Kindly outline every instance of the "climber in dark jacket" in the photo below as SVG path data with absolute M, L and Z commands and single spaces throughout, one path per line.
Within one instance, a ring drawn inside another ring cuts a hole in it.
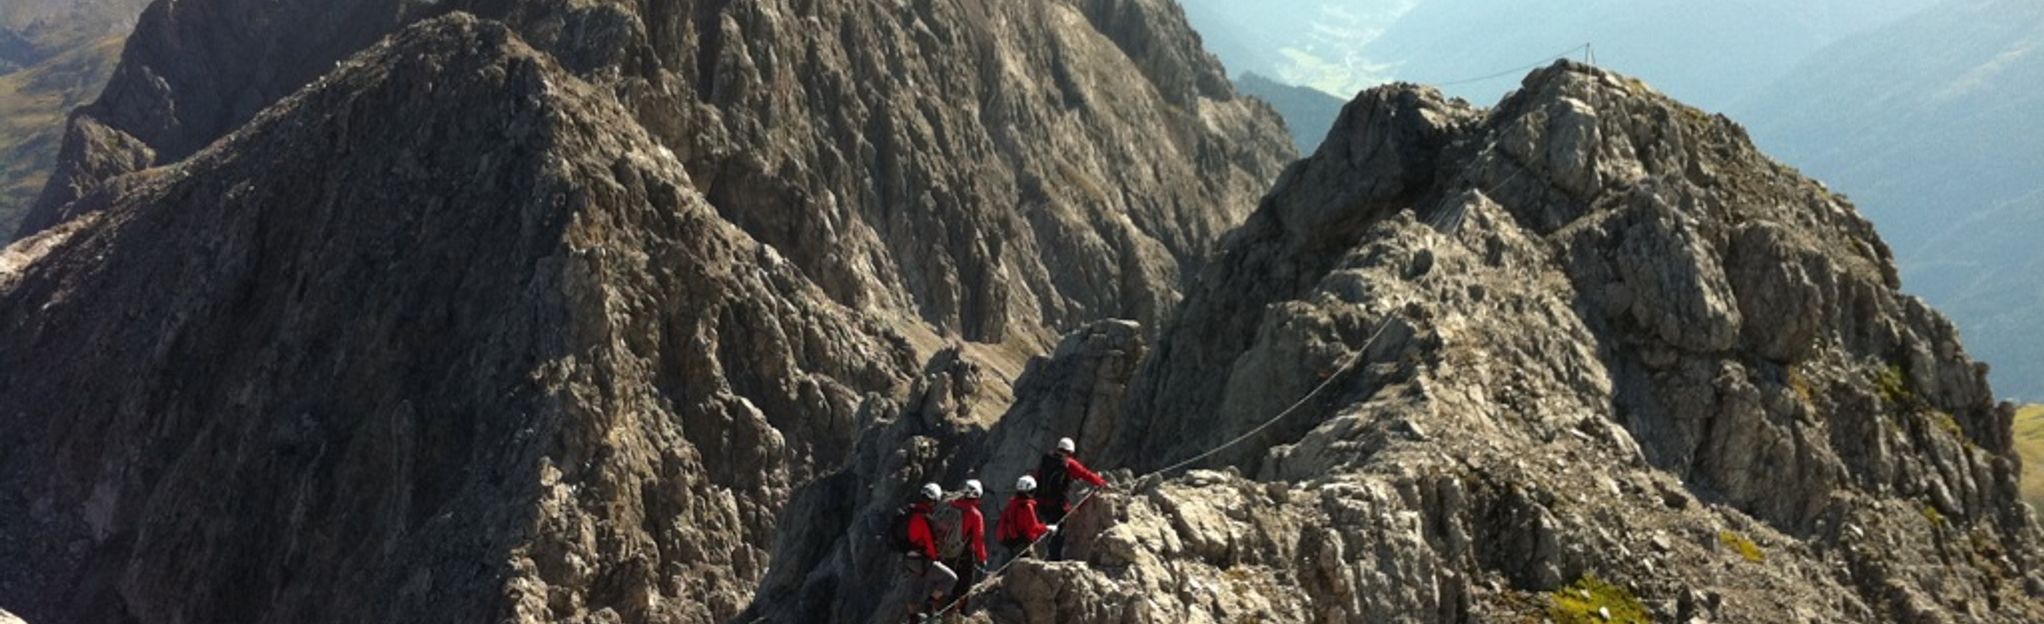
M 1057 443 L 1054 451 L 1045 455 L 1040 463 L 1035 476 L 1039 485 L 1037 512 L 1041 520 L 1048 525 L 1060 525 L 1072 508 L 1068 497 L 1071 483 L 1075 480 L 1089 484 L 1096 488 L 1107 488 L 1110 484 L 1107 480 L 1087 467 L 1075 457 L 1076 446 L 1072 438 L 1061 438 Z M 1048 549 L 1048 558 L 1052 560 L 1061 559 L 1063 555 L 1063 533 L 1052 535 Z

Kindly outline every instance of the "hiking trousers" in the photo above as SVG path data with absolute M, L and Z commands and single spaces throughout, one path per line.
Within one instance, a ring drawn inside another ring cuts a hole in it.
M 1038 514 L 1041 521 L 1046 524 L 1055 525 L 1061 525 L 1068 517 L 1067 501 L 1062 499 L 1054 500 L 1045 499 L 1039 501 Z M 1059 526 L 1059 530 L 1053 533 L 1046 538 L 1044 546 L 1043 558 L 1049 561 L 1061 561 L 1064 556 L 1064 537 L 1066 532 L 1063 526 Z
M 970 554 L 949 560 L 948 565 L 958 578 L 946 598 L 946 603 L 956 603 L 956 612 L 964 614 L 968 606 L 966 594 L 979 579 L 979 567 Z
M 919 557 L 911 557 L 907 567 L 912 579 L 910 585 L 912 592 L 909 597 L 909 605 L 919 611 L 930 606 L 932 595 L 942 595 L 949 599 L 949 593 L 958 581 L 958 574 L 941 562 L 925 560 Z
M 1009 552 L 1006 561 L 1012 562 L 1014 560 L 1032 556 L 1032 543 L 1028 540 L 1018 539 L 1003 541 L 1001 545 Z

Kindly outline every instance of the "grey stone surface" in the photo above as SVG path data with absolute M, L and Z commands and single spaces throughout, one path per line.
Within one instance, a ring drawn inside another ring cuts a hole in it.
M 1293 155 L 1272 112 L 1234 95 L 1171 4 L 1151 1 L 642 3 L 534 2 L 352 3 L 198 0 L 154 5 L 107 94 L 78 117 L 37 224 L 0 259 L 0 522 L 0 600 L 42 621 L 730 621 L 803 542 L 788 523 L 821 523 L 887 496 L 825 497 L 857 476 L 913 477 L 859 449 L 921 444 L 920 458 L 1005 412 L 1018 363 L 1061 332 L 1111 315 L 1152 319 L 1177 301 L 1184 276 Z
M 1071 561 L 1018 563 L 979 599 L 973 622 L 1510 621 L 1542 618 L 1551 595 L 1592 574 L 1631 592 L 1658 622 L 2028 622 L 2042 618 L 2039 528 L 2017 498 L 2009 418 L 1946 320 L 1897 290 L 1888 250 L 1848 204 L 1754 150 L 1741 130 L 1609 72 L 1566 63 L 1536 72 L 1499 108 L 1484 111 L 1409 84 L 1368 91 L 1350 104 L 1316 156 L 1290 166 L 1259 205 L 1265 177 L 1288 152 L 1267 108 L 1237 101 L 1171 5 L 1160 1 L 628 3 L 279 4 L 251 19 L 237 0 L 158 3 L 138 41 L 187 66 L 136 64 L 79 123 L 44 226 L 0 255 L 0 600 L 40 621 L 893 622 L 899 558 L 881 546 L 887 512 L 923 481 L 985 480 L 989 515 L 1055 437 L 1070 435 L 1118 484 L 1067 521 Z M 1184 472 L 1144 475 L 1257 427 L 1324 384 L 1292 417 Z M 297 36 L 301 57 L 260 57 Z
M 74 202 L 131 170 L 183 160 L 402 24 L 457 8 L 501 21 L 577 76 L 612 92 L 661 145 L 674 151 L 710 203 L 755 238 L 776 248 L 835 300 L 848 306 L 878 308 L 979 341 L 1044 340 L 1102 317 L 1154 320 L 1178 300 L 1183 274 L 1200 264 L 1215 239 L 1244 215 L 1294 153 L 1273 110 L 1232 92 L 1218 63 L 1202 51 L 1175 4 L 1161 0 L 934 1 L 593 3 L 564 0 L 475 0 L 433 3 L 200 0 L 159 6 L 142 18 L 125 63 L 101 97 L 74 122 L 53 178 L 24 224 L 23 237 L 88 209 Z

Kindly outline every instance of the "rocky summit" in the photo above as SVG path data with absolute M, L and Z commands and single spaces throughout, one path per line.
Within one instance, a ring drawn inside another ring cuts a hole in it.
M 502 22 L 573 75 L 602 87 L 687 168 L 699 190 L 725 218 L 774 247 L 841 304 L 896 313 L 976 341 L 1046 340 L 1041 328 L 1068 329 L 1101 317 L 1156 318 L 1177 300 L 1179 285 L 1221 233 L 1242 217 L 1293 152 L 1268 105 L 1235 96 L 1218 63 L 1202 51 L 1175 5 L 1165 0 L 735 2 L 588 2 L 561 0 L 355 1 L 197 0 L 159 3 L 146 13 L 106 94 L 74 119 L 51 181 L 24 222 L 23 237 L 78 214 L 81 199 L 130 171 L 183 160 L 334 67 L 336 62 L 411 21 L 459 9 Z
M 2020 496 L 2009 405 L 1998 404 L 1947 320 L 1899 291 L 1893 259 L 1870 225 L 1839 197 L 1756 151 L 1739 125 L 1677 103 L 1633 79 L 1566 61 L 1530 75 L 1514 96 L 1486 111 L 1409 84 L 1371 90 L 1349 104 L 1318 153 L 1290 167 L 1248 222 L 1233 232 L 1155 339 L 1124 323 L 1103 323 L 1074 334 L 1020 378 L 1011 410 L 986 434 L 959 433 L 942 402 L 892 426 L 855 466 L 859 481 L 905 481 L 917 475 L 1018 474 L 1048 437 L 1062 431 L 1116 466 L 1132 488 L 1096 499 L 1069 522 L 1072 562 L 1020 561 L 982 596 L 981 622 L 1517 622 L 2032 622 L 2044 617 L 2044 540 Z M 762 611 L 787 621 L 843 620 L 845 595 L 885 589 L 851 574 L 878 565 L 854 538 L 873 529 L 854 524 L 841 535 L 810 540 L 797 552 L 841 552 L 803 560 L 811 600 L 774 598 Z
M 1233 472 L 1196 474 L 1101 510 L 1091 569 L 1070 574 L 1109 605 L 1113 596 L 1157 596 L 1154 571 L 1198 579 L 1232 597 L 1220 607 L 1196 593 L 1150 603 L 1164 612 L 1246 612 L 1299 621 L 1507 620 L 1592 587 L 1617 587 L 1657 621 L 2036 621 L 2041 611 L 2038 527 L 2019 502 L 2008 405 L 1999 405 L 1948 321 L 1898 290 L 1890 253 L 1849 204 L 1755 151 L 1739 126 L 1668 100 L 1633 79 L 1565 62 L 1531 76 L 1495 110 L 1475 110 L 1422 87 L 1374 89 L 1351 103 L 1320 153 L 1290 169 L 1257 213 L 1230 238 L 1133 380 L 1111 447 L 1140 471 L 1216 445 L 1329 383 L 1294 416 L 1209 463 Z M 1056 615 L 1068 621 L 1122 617 L 1102 608 Z
M 2011 421 L 1947 320 L 1901 291 L 1890 251 L 1849 203 L 1755 150 L 1739 125 L 1677 103 L 1633 79 L 1567 61 L 1538 71 L 1490 110 L 1411 84 L 1369 90 L 1347 105 L 1315 155 L 1296 162 L 1271 108 L 1237 95 L 1172 3 L 1156 0 L 725 2 L 179 0 L 150 7 L 104 95 L 73 118 L 59 165 L 20 238 L 0 256 L 0 605 L 32 622 L 900 622 L 907 583 L 883 538 L 890 515 L 923 481 L 985 480 L 989 518 L 1056 437 L 1068 436 L 1117 482 L 1065 521 L 1066 560 L 1021 559 L 984 585 L 957 620 L 982 623 L 1293 622 L 2031 622 L 2044 619 L 2044 535 L 2020 499 Z
M 160 1 L 145 12 L 103 97 L 74 115 L 56 171 L 19 241 L 0 255 L 0 580 L 0 603 L 35 622 L 276 621 L 728 621 L 747 606 L 766 573 L 790 495 L 842 469 L 859 439 L 951 340 L 993 360 L 990 389 L 1063 329 L 1110 317 L 1153 319 L 1174 305 L 1191 271 L 1294 155 L 1272 110 L 1236 94 L 1171 4 L 1150 1 L 678 3 Z

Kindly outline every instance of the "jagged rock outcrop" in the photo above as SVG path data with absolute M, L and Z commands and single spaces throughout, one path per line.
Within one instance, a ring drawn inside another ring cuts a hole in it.
M 1162 1 L 633 3 L 523 1 L 318 3 L 193 0 L 152 5 L 104 96 L 79 114 L 27 235 L 0 258 L 0 544 L 0 602 L 40 621 L 729 621 L 806 538 L 781 526 L 818 508 L 891 501 L 846 475 L 903 476 L 864 450 L 907 440 L 970 440 L 1006 410 L 1017 363 L 1058 330 L 1112 315 L 1154 319 L 1177 300 L 1182 279 L 1291 155 L 1272 112 L 1234 95 L 1171 4 Z
M 72 203 L 125 172 L 183 159 L 398 25 L 453 9 L 501 19 L 576 74 L 613 92 L 660 143 L 674 151 L 719 213 L 777 249 L 841 304 L 881 308 L 979 341 L 1048 340 L 1044 327 L 1066 329 L 1109 316 L 1153 320 L 1177 300 L 1180 281 L 1292 156 L 1274 112 L 1233 92 L 1172 3 L 1161 0 L 936 1 L 588 3 L 555 0 L 377 1 L 348 3 L 201 0 L 159 4 L 143 17 L 125 62 L 103 97 L 75 120 L 57 170 L 24 227 L 25 235 L 70 218 L 83 208 Z
M 1995 404 L 1979 365 L 1967 359 L 1949 322 L 1899 291 L 1891 258 L 1869 225 L 1842 200 L 1755 151 L 1736 124 L 1680 105 L 1620 75 L 1565 62 L 1538 72 L 1495 110 L 1478 110 L 1412 85 L 1371 90 L 1352 103 L 1320 152 L 1290 169 L 1258 212 L 1230 237 L 1134 379 L 1111 456 L 1141 472 L 1189 456 L 1250 430 L 1330 378 L 1329 388 L 1263 434 L 1204 463 L 1242 474 L 1202 473 L 1160 482 L 1093 508 L 1077 533 L 1082 564 L 1027 564 L 1001 586 L 986 618 L 996 622 L 1281 621 L 1491 621 L 1548 615 L 1550 599 L 1607 581 L 1658 621 L 2017 622 L 2044 618 L 2041 535 L 2018 499 L 2007 407 Z
M 986 480 L 990 513 L 1052 438 L 1070 434 L 1124 485 L 1068 520 L 1072 562 L 1019 562 L 978 600 L 978 622 L 1494 621 L 1539 618 L 1570 600 L 1674 622 L 2022 622 L 2044 618 L 2043 536 L 2017 499 L 2008 417 L 1942 317 L 1901 293 L 1887 249 L 1845 202 L 1753 150 L 1741 131 L 1611 73 L 1566 63 L 1536 73 L 1498 109 L 1480 110 L 1411 85 L 1372 90 L 1350 104 L 1317 156 L 1292 166 L 1246 223 L 1215 245 L 1288 150 L 1269 109 L 1236 98 L 1168 1 L 1122 0 L 591 3 L 572 0 L 323 3 L 196 0 L 156 3 L 108 95 L 78 117 L 33 231 L 0 255 L 0 604 L 44 622 L 317 621 L 889 621 L 899 562 L 877 539 L 887 514 L 920 481 Z M 1186 474 L 1142 475 L 1257 427 L 1305 396 L 1297 412 Z M 1053 353 L 1016 372 L 1017 354 L 1070 329 Z
M 584 83 L 498 25 L 460 16 L 423 23 L 356 59 L 181 165 L 123 179 L 118 187 L 87 198 L 97 209 L 13 248 L 1 286 L 0 368 L 10 380 L 4 392 L 5 533 L 12 540 L 4 596 L 39 621 L 591 620 L 724 621 L 744 606 L 765 567 L 781 504 L 793 488 L 848 458 L 865 394 L 893 392 L 913 371 L 913 349 L 883 323 L 833 304 L 778 253 L 724 222 L 696 190 L 682 166 L 601 89 Z
M 1000 459 L 1042 450 L 1046 435 L 1082 429 L 1108 432 L 1111 450 L 1093 456 L 1146 472 L 1215 447 L 1308 397 L 1290 418 L 1203 463 L 1228 470 L 1145 476 L 1129 494 L 1106 495 L 1069 522 L 1074 562 L 1021 562 L 989 589 L 975 622 L 1502 621 L 1631 614 L 1661 622 L 2028 622 L 2044 615 L 2039 529 L 2017 499 L 2007 419 L 1946 321 L 1901 293 L 1886 248 L 1848 204 L 1755 151 L 1735 124 L 1696 112 L 1616 74 L 1565 63 L 1533 74 L 1518 94 L 1486 112 L 1411 85 L 1372 90 L 1353 102 L 1319 154 L 1293 167 L 1251 220 L 1232 235 L 1134 375 L 1100 357 L 1098 328 L 1077 334 L 1017 386 L 1015 406 L 989 433 L 954 439 L 897 476 L 963 478 L 959 457 L 983 458 L 979 473 L 1009 476 L 1028 467 Z M 1087 398 L 1102 378 L 1129 386 L 1125 397 Z M 1110 406 L 1110 418 L 1058 405 Z
M 779 537 L 773 569 L 743 621 L 806 622 L 892 622 L 900 620 L 904 585 L 899 582 L 900 560 L 880 539 L 889 513 L 925 481 L 954 487 L 968 478 L 981 478 L 988 493 L 981 510 L 992 523 L 1012 491 L 1014 478 L 1034 468 L 1039 454 L 1068 431 L 1093 449 L 1112 437 L 1111 425 L 1120 413 L 1120 400 L 1146 348 L 1141 326 L 1127 321 L 1101 321 L 1067 335 L 1051 354 L 1033 359 L 1014 382 L 1012 400 L 1006 398 L 974 356 L 952 347 L 934 357 L 904 401 L 879 400 L 868 405 L 876 427 L 861 439 L 855 459 L 846 469 L 797 492 L 787 515 L 804 521 L 786 524 Z

